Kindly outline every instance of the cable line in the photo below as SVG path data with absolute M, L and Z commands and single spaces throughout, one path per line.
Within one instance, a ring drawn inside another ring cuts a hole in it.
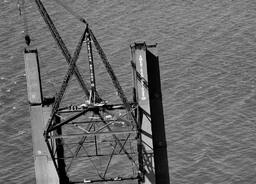
M 75 12 L 68 6 L 61 1 L 59 0 L 54 0 L 55 2 L 61 6 L 67 11 L 75 17 L 75 18 L 84 23 L 87 24 L 87 21 L 81 16 L 77 13 Z
M 29 33 L 28 28 L 28 23 L 26 13 L 25 4 L 25 0 L 18 0 L 17 4 L 19 11 L 19 15 L 22 16 L 23 20 L 23 25 L 24 33 L 25 37 L 24 35 L 25 42 L 27 45 L 28 46 L 29 46 L 31 41 L 28 31 Z

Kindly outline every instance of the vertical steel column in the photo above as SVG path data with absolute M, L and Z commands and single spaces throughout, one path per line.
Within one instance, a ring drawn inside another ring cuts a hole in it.
M 156 184 L 170 184 L 169 172 L 168 161 L 167 150 L 167 146 L 165 132 L 164 118 L 163 109 L 162 99 L 161 86 L 160 76 L 159 63 L 158 56 L 153 53 L 156 53 L 154 46 L 151 52 L 148 48 L 146 51 L 147 66 L 148 76 L 148 82 L 150 105 L 151 115 L 151 119 L 152 135 L 154 151 L 155 171 Z
M 93 59 L 92 49 L 91 38 L 89 33 L 87 30 L 86 35 L 86 40 L 88 56 L 89 66 L 90 76 L 91 92 L 90 90 L 91 95 L 90 93 L 90 97 L 89 101 L 94 103 L 95 102 L 95 98 L 96 86 L 95 75 Z
M 131 47 L 132 51 L 132 61 L 134 81 L 136 101 L 138 102 L 139 108 L 137 114 L 137 118 L 140 125 L 139 130 L 141 134 L 139 136 L 140 141 L 138 146 L 140 167 L 141 172 L 144 174 L 144 180 L 140 181 L 140 183 L 147 184 L 169 184 L 169 173 L 166 143 L 163 112 L 161 90 L 160 77 L 158 57 L 156 54 L 156 46 L 150 46 L 151 50 L 145 43 L 136 43 Z
M 143 177 L 142 181 L 139 181 L 139 183 L 144 184 L 155 184 L 155 172 L 154 165 L 153 148 L 152 135 L 151 124 L 150 119 L 147 118 L 146 114 L 150 114 L 149 99 L 148 89 L 146 84 L 147 84 L 148 77 L 146 57 L 146 44 L 144 43 L 139 44 L 135 43 L 131 48 L 132 54 L 132 64 L 133 70 L 134 84 L 136 100 L 139 106 L 137 113 L 137 120 L 139 125 L 138 130 L 139 128 L 138 141 L 138 152 L 140 167 L 139 167 L 141 174 L 142 172 Z
M 26 50 L 24 54 L 25 66 L 27 85 L 28 99 L 30 106 L 30 116 L 32 132 L 33 150 L 35 168 L 36 182 L 38 184 L 59 184 L 59 179 L 55 168 L 44 139 L 43 133 L 47 122 L 49 118 L 51 110 L 51 106 L 43 106 L 43 102 L 41 84 L 37 50 L 32 50 L 28 51 Z

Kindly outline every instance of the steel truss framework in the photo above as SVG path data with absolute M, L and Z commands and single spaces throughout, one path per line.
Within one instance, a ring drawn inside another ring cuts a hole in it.
M 142 112 L 136 101 L 129 103 L 112 69 L 104 52 L 86 21 L 82 18 L 78 19 L 85 24 L 85 29 L 76 47 L 73 57 L 71 55 L 53 23 L 44 6 L 40 0 L 35 0 L 37 7 L 61 51 L 69 66 L 58 93 L 55 98 L 49 120 L 45 128 L 44 135 L 46 143 L 60 179 L 60 183 L 89 183 L 107 181 L 142 180 L 144 174 L 141 171 L 140 153 L 137 153 L 141 143 L 140 128 L 138 122 L 140 119 L 138 115 Z M 123 104 L 109 104 L 101 99 L 96 90 L 94 74 L 92 47 L 91 43 L 93 43 L 105 67 Z M 88 103 L 76 106 L 59 107 L 66 89 L 73 74 L 75 75 L 80 85 L 88 99 Z M 91 75 L 90 82 L 91 82 L 90 91 L 84 81 L 76 65 L 81 50 L 85 41 L 87 46 L 89 66 Z M 121 172 L 122 176 L 116 171 L 121 169 L 125 168 L 125 172 Z M 123 165 L 116 166 L 115 161 Z M 132 172 L 126 172 L 129 166 Z M 145 114 L 150 120 L 150 115 Z M 81 169 L 77 170 L 78 166 Z
M 58 110 L 54 118 L 54 124 L 47 134 L 45 135 L 46 141 L 60 178 L 67 178 L 63 182 L 76 183 L 110 181 L 120 181 L 140 178 L 139 171 L 139 167 L 137 147 L 137 136 L 138 132 L 136 127 L 132 125 L 127 115 L 127 112 L 123 105 L 119 104 L 114 105 L 102 104 L 92 104 L 85 107 L 72 110 L 68 107 Z M 129 171 L 129 166 L 131 172 L 126 176 L 108 174 L 116 169 L 110 165 L 116 158 L 118 161 L 119 156 L 124 162 L 120 162 L 118 166 L 120 169 L 127 168 L 124 170 Z M 66 174 L 70 177 L 78 165 L 77 161 L 86 165 L 82 166 L 80 164 L 80 169 L 91 169 L 86 171 L 81 175 L 84 177 L 81 181 L 80 177 L 69 178 L 73 181 L 68 181 Z M 132 113 L 136 112 L 138 108 L 136 104 L 130 104 Z M 94 175 L 94 179 L 90 177 Z M 64 165 L 65 170 L 62 169 Z M 89 175 L 85 174 L 88 172 Z

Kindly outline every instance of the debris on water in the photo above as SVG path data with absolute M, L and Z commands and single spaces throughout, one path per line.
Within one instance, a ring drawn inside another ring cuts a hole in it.
M 16 80 L 15 82 L 14 80 L 14 84 L 17 84 Z
M 24 73 L 23 76 L 26 76 L 26 73 Z
M 113 117 L 110 115 L 106 115 L 105 118 L 107 119 L 111 119 Z
M 14 105 L 13 109 L 15 110 L 16 108 Z
M 25 134 L 25 131 L 24 130 L 20 130 L 19 132 L 18 130 L 17 136 Z
M 15 139 L 19 138 L 19 136 L 23 135 L 27 132 L 25 130 L 21 130 L 16 133 L 10 136 L 10 138 Z
M 11 90 L 10 88 L 5 91 L 9 93 Z
M 0 79 L 3 80 L 6 78 L 2 77 Z

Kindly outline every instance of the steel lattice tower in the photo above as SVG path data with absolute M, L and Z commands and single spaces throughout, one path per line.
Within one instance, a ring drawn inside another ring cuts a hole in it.
M 134 86 L 133 101 L 128 101 L 108 60 L 104 52 L 85 19 L 80 19 L 85 25 L 84 31 L 80 38 L 73 57 L 70 54 L 46 10 L 43 4 L 40 0 L 35 0 L 39 10 L 54 38 L 68 64 L 68 70 L 64 78 L 60 89 L 54 98 L 44 98 L 42 92 L 40 73 L 39 59 L 37 51 L 28 47 L 25 50 L 25 65 L 32 127 L 33 147 L 35 158 L 35 163 L 37 184 L 57 184 L 105 182 L 121 182 L 127 180 L 133 180 L 139 183 L 150 184 L 169 184 L 169 175 L 163 111 L 158 57 L 156 51 L 156 45 L 150 45 L 148 46 L 144 43 L 136 43 L 131 46 L 132 60 L 131 64 L 132 66 Z M 92 49 L 93 43 L 104 65 L 121 100 L 120 104 L 112 104 L 102 99 L 97 92 L 95 77 L 93 55 Z M 72 75 L 75 75 L 86 97 L 81 104 L 70 104 L 64 107 L 60 105 Z M 83 47 L 87 49 L 90 77 L 90 88 L 85 82 L 76 65 L 80 52 Z M 118 172 L 119 168 L 125 168 L 125 171 Z

